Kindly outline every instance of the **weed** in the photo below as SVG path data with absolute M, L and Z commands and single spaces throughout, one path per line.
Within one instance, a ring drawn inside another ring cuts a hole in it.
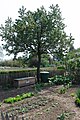
M 70 96 L 75 97 L 75 93 L 71 93 Z
M 24 108 L 21 107 L 19 111 L 20 113 L 24 113 L 29 111 L 28 110 L 25 106 Z
M 80 107 L 80 99 L 78 98 L 76 98 L 75 103 L 76 105 Z
M 0 102 L 0 107 L 2 104 L 2 102 Z
M 76 93 L 76 97 L 75 104 L 80 107 L 80 89 L 78 89 Z
M 66 92 L 66 88 L 64 87 L 60 88 L 60 89 L 59 93 L 62 94 L 64 94 Z
M 61 115 L 56 118 L 59 120 L 65 120 L 65 113 L 62 113 Z
M 39 83 L 41 84 L 36 84 L 35 87 L 35 91 L 41 91 L 42 87 L 43 89 L 44 83 Z
M 80 100 L 80 89 L 78 89 L 76 93 L 77 98 L 79 98 Z

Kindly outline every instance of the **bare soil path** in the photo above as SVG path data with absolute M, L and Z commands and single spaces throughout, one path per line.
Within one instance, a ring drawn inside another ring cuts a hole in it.
M 77 90 L 80 86 L 75 86 L 71 88 L 68 89 L 65 94 L 60 94 L 59 91 L 62 86 L 50 86 L 52 87 L 47 87 L 43 89 L 34 96 L 30 98 L 25 99 L 21 101 L 17 102 L 13 104 L 7 104 L 3 103 L 0 108 L 0 111 L 5 112 L 3 113 L 7 112 L 11 117 L 11 114 L 14 114 L 16 117 L 16 115 L 20 117 L 20 119 L 23 115 L 28 120 L 57 120 L 59 115 L 60 117 L 63 113 L 65 117 L 65 119 L 63 120 L 80 120 L 80 108 L 78 107 L 76 107 L 75 102 L 75 97 L 72 97 L 71 94 L 76 92 Z M 0 91 L 0 99 L 1 101 L 8 97 L 17 96 L 15 95 L 20 95 L 20 94 L 32 91 L 33 93 L 34 89 L 34 86 L 30 86 L 29 88 L 28 86 L 26 87 L 20 88 L 8 91 Z

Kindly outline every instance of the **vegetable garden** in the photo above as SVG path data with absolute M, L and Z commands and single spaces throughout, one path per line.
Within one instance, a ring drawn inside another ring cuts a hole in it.
M 0 100 L 1 98 L 0 106 L 0 110 L 3 114 L 5 117 L 7 113 L 10 120 L 11 119 L 13 115 L 15 119 L 16 118 L 17 118 L 18 115 L 18 119 L 36 120 L 43 120 L 41 119 L 48 120 L 75 120 L 75 119 L 79 120 L 80 112 L 80 107 L 79 109 L 80 103 L 80 92 L 79 85 L 74 85 L 72 84 L 69 76 L 65 77 L 61 75 L 55 75 L 55 76 L 50 78 L 49 81 L 49 83 L 42 83 L 25 87 L 9 90 L 0 92 Z

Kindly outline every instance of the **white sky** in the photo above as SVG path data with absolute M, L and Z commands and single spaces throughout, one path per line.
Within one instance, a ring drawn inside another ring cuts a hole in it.
M 58 4 L 62 12 L 62 17 L 66 19 L 65 20 L 64 22 L 67 26 L 67 28 L 65 29 L 68 35 L 70 34 L 68 33 L 72 33 L 72 35 L 75 39 L 74 46 L 76 48 L 80 47 L 80 39 L 79 41 L 80 37 L 80 0 L 0 0 L 0 24 L 4 24 L 4 23 L 8 16 L 12 18 L 13 20 L 17 18 L 18 14 L 18 11 L 20 7 L 21 9 L 22 5 L 28 10 L 34 11 L 35 10 L 43 5 L 46 9 L 48 9 L 50 5 L 55 4 L 53 5 Z M 0 44 L 1 46 L 1 42 L 0 40 Z

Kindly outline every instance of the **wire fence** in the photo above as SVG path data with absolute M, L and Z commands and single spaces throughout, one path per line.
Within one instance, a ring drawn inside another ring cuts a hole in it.
M 5 112 L 5 115 L 2 111 L 1 113 L 1 119 L 0 120 L 28 120 L 27 117 L 21 117 L 21 118 L 18 116 L 14 116 L 13 113 L 10 117 L 7 112 L 6 114 Z

